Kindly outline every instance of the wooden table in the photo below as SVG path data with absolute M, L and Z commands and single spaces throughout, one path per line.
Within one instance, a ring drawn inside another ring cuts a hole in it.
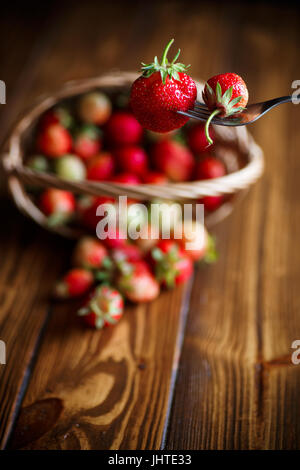
M 300 447 L 300 367 L 291 363 L 291 343 L 300 337 L 300 252 L 298 245 L 300 234 L 300 107 L 285 105 L 271 113 L 250 128 L 265 152 L 266 164 L 265 175 L 227 221 L 216 228 L 220 257 L 216 265 L 197 271 L 191 285 L 164 294 L 152 305 L 129 308 L 118 327 L 98 333 L 82 329 L 74 313 L 74 305 L 54 305 L 48 301 L 52 283 L 67 266 L 71 243 L 47 233 L 22 216 L 4 195 L 1 200 L 0 337 L 7 344 L 7 365 L 0 365 L 0 438 L 2 447 L 38 449 L 265 449 L 295 449 Z M 193 76 L 205 78 L 222 71 L 235 71 L 246 78 L 252 102 L 290 93 L 292 80 L 300 79 L 298 12 L 292 7 L 285 10 L 248 3 L 247 7 L 218 2 L 53 2 L 51 7 L 3 11 L 0 18 L 0 38 L 1 78 L 7 84 L 7 104 L 1 106 L 0 138 L 4 137 L 11 123 L 36 95 L 54 89 L 69 79 L 92 76 L 114 68 L 134 71 L 142 60 L 149 61 L 173 35 L 186 63 L 191 63 Z

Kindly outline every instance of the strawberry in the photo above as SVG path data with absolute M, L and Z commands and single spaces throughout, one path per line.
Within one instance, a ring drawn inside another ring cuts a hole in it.
M 207 106 L 212 112 L 207 121 L 205 127 L 205 131 L 207 140 L 211 145 L 213 142 L 209 135 L 208 131 L 211 120 L 217 115 L 221 117 L 227 117 L 239 113 L 246 107 L 248 100 L 248 92 L 247 87 L 243 79 L 235 73 L 227 73 L 214 76 L 209 79 L 206 84 L 202 95 L 203 99 Z
M 135 244 L 130 244 L 128 243 L 123 246 L 119 247 L 113 249 L 111 253 L 112 258 L 116 261 L 123 261 L 134 262 L 139 261 L 141 260 L 143 256 L 140 248 Z
M 196 123 L 198 124 L 193 125 L 189 128 L 187 136 L 188 144 L 192 151 L 196 154 L 203 152 L 209 147 L 205 133 L 205 124 L 200 123 Z M 213 140 L 214 138 L 214 132 L 212 128 L 210 128 L 209 133 L 211 139 Z
M 122 316 L 124 311 L 124 302 L 120 293 L 115 289 L 106 285 L 102 285 L 97 287 L 93 293 L 89 297 L 82 308 L 78 311 L 78 315 L 83 317 L 83 319 L 87 325 L 93 328 L 100 329 L 106 326 L 116 324 Z
M 48 188 L 41 194 L 39 204 L 40 208 L 45 215 L 48 216 L 48 221 L 50 225 L 56 225 L 64 223 L 70 220 L 74 214 L 76 203 L 74 196 L 71 192 L 63 190 L 52 188 Z
M 82 121 L 98 125 L 102 125 L 107 122 L 111 114 L 112 107 L 109 98 L 103 93 L 94 91 L 86 94 L 81 97 L 78 104 L 78 114 Z
M 169 180 L 168 180 L 167 176 L 163 173 L 155 171 L 148 171 L 143 177 L 143 182 L 146 184 L 157 184 L 159 185 L 168 183 Z
M 107 234 L 106 238 L 102 240 L 106 247 L 110 249 L 121 248 L 122 248 L 126 246 L 128 242 L 126 233 L 124 233 L 116 227 L 116 230 L 112 230 L 108 229 L 106 232 Z M 98 231 L 97 234 L 98 236 Z
M 224 199 L 225 198 L 221 195 L 217 196 L 206 196 L 199 200 L 199 204 L 200 203 L 204 204 L 205 210 L 212 212 L 217 209 L 222 205 Z
M 148 223 L 143 226 L 140 231 L 140 237 L 135 240 L 135 243 L 143 253 L 148 253 L 155 246 L 156 246 L 159 240 L 159 231 L 155 231 L 154 229 L 152 234 L 151 225 Z
M 224 176 L 226 174 L 226 170 L 224 165 L 222 161 L 210 155 L 207 155 L 197 162 L 195 170 L 195 180 L 203 180 L 216 178 Z
M 121 272 L 117 280 L 118 287 L 128 300 L 138 303 L 141 302 L 149 302 L 155 299 L 159 294 L 159 285 L 152 273 L 148 265 L 143 261 L 138 261 L 134 262 L 122 262 L 118 265 Z
M 100 219 L 96 214 L 97 209 L 99 205 L 109 203 L 107 204 L 112 204 L 116 201 L 112 198 L 107 196 L 91 197 L 87 196 L 79 200 L 78 204 L 79 216 L 80 220 L 84 226 L 93 231 L 95 231 L 98 223 Z
M 26 166 L 33 170 L 37 171 L 48 172 L 50 171 L 50 166 L 49 161 L 45 156 L 41 155 L 32 155 L 26 162 Z
M 155 56 L 154 62 L 149 64 L 142 64 L 142 69 L 143 73 L 133 84 L 131 88 L 130 103 L 131 108 L 134 114 L 143 127 L 149 130 L 161 133 L 167 132 L 183 126 L 189 119 L 185 116 L 177 112 L 179 111 L 185 112 L 193 107 L 197 96 L 197 90 L 195 82 L 185 73 L 188 67 L 180 63 L 175 63 L 179 56 L 180 52 L 179 49 L 172 62 L 168 61 L 167 56 L 169 49 L 174 41 L 173 38 L 165 48 L 160 64 Z
M 185 221 L 183 225 L 183 234 L 182 238 L 178 241 L 182 249 L 186 255 L 194 261 L 198 261 L 204 257 L 206 253 L 208 244 L 208 234 L 205 228 L 201 223 L 195 221 L 189 220 L 191 221 Z M 193 246 L 188 245 L 192 244 Z
M 187 147 L 178 142 L 169 140 L 163 140 L 158 142 L 153 146 L 152 153 L 154 163 L 157 169 L 163 172 L 169 178 L 173 181 L 177 182 L 190 180 L 192 175 L 195 163 L 193 155 Z
M 161 240 L 151 252 L 151 257 L 154 264 L 156 279 L 163 285 L 170 288 L 176 284 L 180 284 L 188 280 L 193 275 L 193 263 L 190 257 L 187 256 L 179 244 L 172 240 Z
M 98 155 L 94 157 L 90 160 L 88 164 L 87 175 L 87 180 L 101 181 L 110 179 L 114 172 L 115 166 L 115 162 L 113 157 L 111 153 L 107 152 L 103 152 Z
M 100 130 L 95 126 L 91 124 L 82 126 L 75 136 L 73 144 L 73 150 L 78 156 L 84 160 L 87 160 L 96 155 L 100 151 L 101 147 Z
M 94 278 L 92 273 L 88 270 L 80 268 L 74 268 L 67 272 L 63 278 L 56 284 L 54 290 L 54 294 L 55 298 L 61 299 L 72 298 L 80 296 L 88 292 L 92 286 L 94 282 Z
M 125 173 L 120 173 L 114 176 L 109 180 L 112 182 L 133 185 L 139 184 L 142 182 L 141 181 L 138 176 L 132 173 L 127 173 L 123 172 Z
M 72 262 L 73 266 L 80 267 L 88 269 L 100 269 L 102 266 L 105 259 L 108 255 L 107 250 L 101 241 L 97 239 L 92 237 L 87 236 L 80 239 L 77 243 L 73 252 L 72 258 Z
M 46 112 L 42 117 L 39 125 L 41 129 L 45 129 L 47 127 L 52 124 L 59 124 L 68 129 L 72 127 L 73 123 L 73 119 L 71 114 L 69 110 L 67 108 L 60 106 L 58 106 Z
M 80 181 L 85 179 L 86 175 L 86 168 L 84 164 L 80 158 L 75 155 L 68 154 L 70 155 L 65 155 L 55 161 L 55 171 L 58 176 L 64 179 L 71 181 Z
M 110 144 L 114 146 L 127 145 L 133 145 L 137 144 L 141 141 L 143 130 L 141 126 L 137 120 L 132 113 L 125 111 L 118 111 L 113 113 L 106 125 L 105 129 L 107 138 Z
M 130 145 L 132 146 L 128 146 L 122 147 L 117 149 L 114 154 L 117 160 L 120 170 L 126 172 L 133 173 L 140 176 L 144 174 L 147 170 L 148 164 L 148 157 L 144 149 L 141 147 Z
M 72 145 L 72 140 L 69 131 L 59 124 L 54 123 L 47 126 L 38 134 L 37 143 L 38 150 L 44 154 L 52 158 L 57 158 L 61 156 L 70 152 Z

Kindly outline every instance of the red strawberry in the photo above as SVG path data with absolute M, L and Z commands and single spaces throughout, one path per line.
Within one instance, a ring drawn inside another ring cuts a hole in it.
M 143 258 L 141 250 L 137 245 L 128 243 L 126 245 L 113 249 L 111 254 L 112 258 L 116 261 L 125 261 L 134 262 L 139 261 Z
M 120 290 L 130 301 L 139 303 L 140 302 L 148 302 L 154 300 L 159 294 L 159 284 L 155 279 L 148 265 L 144 261 L 130 262 L 122 262 L 119 267 L 121 271 L 121 273 L 117 280 L 118 286 Z
M 157 169 L 166 174 L 168 178 L 175 182 L 186 181 L 190 179 L 192 175 L 195 163 L 194 158 L 190 150 L 179 142 L 168 140 L 163 140 L 156 143 L 153 147 L 153 159 Z
M 72 140 L 70 135 L 68 131 L 64 127 L 59 124 L 50 124 L 41 131 L 38 136 L 37 143 L 38 150 L 50 157 L 57 158 L 61 156 L 70 152 L 72 145 Z
M 75 137 L 73 145 L 73 149 L 76 154 L 84 160 L 87 160 L 96 155 L 100 151 L 101 147 L 100 133 L 99 129 L 95 126 L 91 125 L 85 125 L 78 131 Z
M 220 117 L 227 117 L 240 112 L 246 107 L 248 100 L 248 92 L 247 87 L 243 79 L 235 73 L 227 73 L 214 76 L 209 79 L 205 85 L 203 93 L 203 99 L 207 106 L 212 112 L 206 123 L 205 130 L 207 139 L 210 144 L 212 144 L 212 140 L 209 136 L 208 130 L 210 122 L 218 113 Z
M 73 119 L 70 112 L 67 108 L 59 106 L 52 109 L 46 112 L 42 117 L 40 123 L 40 127 L 41 129 L 45 129 L 47 127 L 52 124 L 59 124 L 66 128 L 70 128 L 71 127 L 73 123 Z
M 226 170 L 224 165 L 222 161 L 210 155 L 207 155 L 198 162 L 197 163 L 195 171 L 195 179 L 198 180 L 212 179 L 224 176 L 226 174 Z
M 181 247 L 174 240 L 161 240 L 151 252 L 151 256 L 154 263 L 156 279 L 162 284 L 168 287 L 172 287 L 176 284 L 182 283 L 188 280 L 193 274 L 193 263 L 190 257 L 186 255 Z
M 106 196 L 92 197 L 87 196 L 87 197 L 81 199 L 78 203 L 78 208 L 80 216 L 79 216 L 81 221 L 85 227 L 89 228 L 90 230 L 95 231 L 98 223 L 100 219 L 96 214 L 97 209 L 99 205 L 108 203 L 109 204 L 114 204 L 115 200 L 112 198 Z
M 140 176 L 144 174 L 147 170 L 148 164 L 148 158 L 146 153 L 142 147 L 134 146 L 126 146 L 120 148 L 115 151 L 114 155 L 115 155 L 120 169 L 125 172 L 133 173 Z
M 94 157 L 90 160 L 88 164 L 87 177 L 88 180 L 101 181 L 110 179 L 114 172 L 115 166 L 114 157 L 108 152 L 103 152 L 98 155 Z
M 111 103 L 108 97 L 104 93 L 98 92 L 92 92 L 82 96 L 79 101 L 78 110 L 79 116 L 82 120 L 86 122 L 91 123 L 98 125 L 103 125 L 107 121 L 111 114 Z
M 186 255 L 194 261 L 198 261 L 204 257 L 206 253 L 208 245 L 208 234 L 205 228 L 200 222 L 192 221 L 185 221 L 183 225 L 183 234 L 182 238 L 178 241 L 182 249 Z
M 92 286 L 94 282 L 93 274 L 88 270 L 80 268 L 74 268 L 69 271 L 56 285 L 54 291 L 54 296 L 59 299 L 71 298 L 80 296 L 87 293 Z
M 134 145 L 139 143 L 142 137 L 143 131 L 142 127 L 132 113 L 125 111 L 117 111 L 112 115 L 107 123 L 105 128 L 107 137 L 110 144 L 114 146 L 125 145 Z
M 169 181 L 167 177 L 164 173 L 153 171 L 148 171 L 143 177 L 143 182 L 146 184 L 159 184 L 159 185 L 168 183 L 168 181 Z
M 63 190 L 53 188 L 49 188 L 42 193 L 40 197 L 40 208 L 45 215 L 48 216 L 48 220 L 50 224 L 56 224 L 67 222 L 72 216 L 75 210 L 76 202 L 74 196 L 71 192 Z
M 125 173 L 120 173 L 111 178 L 110 181 L 113 182 L 133 185 L 140 184 L 141 182 L 138 176 L 132 173 L 127 173 L 123 172 Z
M 105 327 L 103 326 L 113 325 L 117 323 L 123 315 L 124 307 L 124 302 L 122 296 L 117 290 L 106 285 L 103 285 L 96 288 L 96 289 L 90 296 L 82 308 L 78 311 L 78 315 L 82 316 L 86 324 L 91 327 L 98 329 Z
M 135 240 L 136 245 L 140 248 L 143 253 L 147 253 L 148 252 L 155 246 L 156 246 L 159 240 L 159 231 L 157 226 L 157 230 L 152 229 L 150 223 L 148 223 L 141 227 L 140 232 L 140 237 Z
M 106 246 L 110 249 L 118 248 L 122 248 L 126 246 L 128 242 L 126 233 L 124 233 L 116 227 L 116 230 L 109 230 L 108 228 L 107 232 L 106 230 L 107 236 L 102 240 L 105 245 Z M 102 239 L 101 235 L 97 231 L 97 235 Z
M 224 198 L 222 195 L 218 195 L 220 196 L 206 196 L 199 200 L 199 204 L 200 203 L 204 204 L 205 210 L 211 212 L 215 210 L 221 206 L 223 202 Z
M 199 123 L 197 123 L 189 128 L 188 133 L 188 144 L 192 151 L 196 154 L 200 153 L 206 150 L 209 146 L 205 133 L 205 124 Z M 210 128 L 209 133 L 210 136 L 213 141 L 214 138 L 214 132 L 212 128 Z
M 84 268 L 89 269 L 100 269 L 102 266 L 105 259 L 108 255 L 107 250 L 101 241 L 98 240 L 98 239 L 87 236 L 80 239 L 77 243 L 74 250 L 72 257 L 72 264 L 75 266 Z
M 149 64 L 142 64 L 143 75 L 138 78 L 133 84 L 131 89 L 130 102 L 131 108 L 138 120 L 144 128 L 157 132 L 164 133 L 183 126 L 188 121 L 187 117 L 178 113 L 178 111 L 186 111 L 193 108 L 197 95 L 197 90 L 195 82 L 185 73 L 188 67 L 180 63 L 175 63 L 179 55 L 180 49 L 171 63 L 168 61 L 167 56 L 169 49 L 174 41 L 173 38 L 165 48 L 160 65 L 156 56 L 154 62 Z

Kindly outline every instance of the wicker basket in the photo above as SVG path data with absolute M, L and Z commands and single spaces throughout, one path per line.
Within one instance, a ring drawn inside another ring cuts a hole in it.
M 63 99 L 71 98 L 97 88 L 108 92 L 125 89 L 129 87 L 137 75 L 130 72 L 118 72 L 93 78 L 68 82 L 57 93 L 44 97 L 28 112 L 20 119 L 10 137 L 8 143 L 8 150 L 3 159 L 4 168 L 8 175 L 8 186 L 19 209 L 33 219 L 39 224 L 62 235 L 72 237 L 80 235 L 79 230 L 64 226 L 49 227 L 47 219 L 24 189 L 26 184 L 44 187 L 54 187 L 80 193 L 92 195 L 106 195 L 113 196 L 126 195 L 131 198 L 142 200 L 149 200 L 156 198 L 181 201 L 188 200 L 196 200 L 204 196 L 227 195 L 239 194 L 245 190 L 259 178 L 263 171 L 263 154 L 261 148 L 257 145 L 244 127 L 229 128 L 219 126 L 215 127 L 216 137 L 222 142 L 235 145 L 244 157 L 244 163 L 240 169 L 217 179 L 180 183 L 170 183 L 163 185 L 142 184 L 133 186 L 107 182 L 93 182 L 89 181 L 75 182 L 66 181 L 51 174 L 34 171 L 23 165 L 24 150 L 37 121 L 42 113 Z M 210 226 L 227 216 L 232 211 L 234 197 L 206 218 L 206 223 Z M 202 90 L 203 85 L 198 81 L 198 91 Z

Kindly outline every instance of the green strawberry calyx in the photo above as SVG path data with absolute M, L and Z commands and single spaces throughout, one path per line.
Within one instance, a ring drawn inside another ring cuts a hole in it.
M 210 115 L 206 122 L 205 129 L 205 133 L 207 141 L 211 145 L 213 142 L 209 134 L 209 126 L 213 118 L 218 114 L 222 113 L 222 117 L 227 117 L 238 113 L 245 109 L 245 108 L 241 106 L 237 107 L 236 105 L 239 103 L 243 96 L 238 96 L 232 99 L 233 87 L 229 87 L 222 95 L 222 90 L 221 86 L 219 82 L 217 82 L 215 92 L 206 81 L 205 86 L 205 92 L 203 92 L 203 97 L 205 102 L 210 103 L 215 103 L 215 108 Z
M 101 329 L 105 323 L 113 324 L 117 323 L 115 316 L 121 313 L 122 309 L 116 306 L 113 302 L 107 305 L 105 310 L 102 310 L 99 305 L 99 299 L 104 294 L 102 290 L 104 286 L 103 284 L 96 289 L 95 294 L 92 298 L 87 305 L 78 310 L 77 314 L 80 316 L 90 315 L 88 314 L 93 313 L 97 316 L 96 317 L 95 325 L 97 329 Z
M 174 41 L 174 39 L 171 39 L 165 48 L 162 57 L 160 64 L 158 58 L 156 55 L 153 62 L 148 64 L 142 63 L 143 76 L 147 78 L 151 76 L 154 72 L 160 72 L 161 78 L 164 85 L 167 78 L 176 80 L 180 81 L 179 73 L 185 73 L 190 66 L 190 65 L 186 66 L 185 64 L 180 63 L 176 63 L 181 51 L 179 48 L 178 51 L 171 63 L 167 58 L 167 55 L 170 48 Z

